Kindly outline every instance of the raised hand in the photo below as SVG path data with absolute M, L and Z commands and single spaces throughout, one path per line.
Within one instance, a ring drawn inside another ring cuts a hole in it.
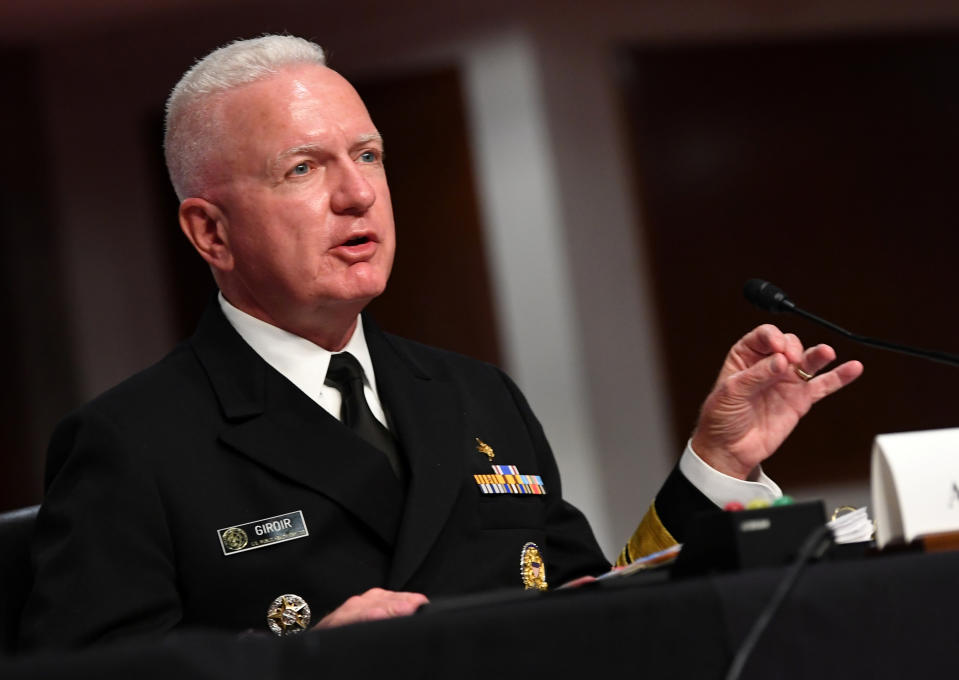
M 723 473 L 741 479 L 751 479 L 762 461 L 772 455 L 814 403 L 845 386 L 860 376 L 864 368 L 859 361 L 848 361 L 822 374 L 818 373 L 836 359 L 836 353 L 829 345 L 820 344 L 805 350 L 797 335 L 784 333 L 772 325 L 766 324 L 756 328 L 738 341 L 728 353 L 715 385 L 703 404 L 697 426 L 692 438 L 692 448 L 706 463 Z

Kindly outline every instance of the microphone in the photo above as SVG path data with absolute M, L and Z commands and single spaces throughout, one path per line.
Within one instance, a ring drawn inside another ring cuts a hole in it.
M 791 312 L 816 323 L 859 343 L 878 348 L 901 353 L 959 367 L 959 356 L 935 350 L 930 350 L 894 343 L 853 333 L 833 323 L 819 317 L 796 306 L 781 289 L 767 281 L 759 279 L 751 279 L 744 285 L 743 294 L 747 300 L 761 309 L 775 313 Z
M 751 279 L 745 283 L 743 293 L 747 300 L 761 309 L 773 312 L 792 311 L 795 307 L 794 303 L 790 300 L 782 290 L 769 282 L 759 279 Z

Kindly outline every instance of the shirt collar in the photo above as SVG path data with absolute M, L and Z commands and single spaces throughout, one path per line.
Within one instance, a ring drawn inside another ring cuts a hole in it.
M 308 340 L 256 318 L 240 310 L 227 301 L 221 291 L 218 295 L 218 302 L 226 318 L 246 343 L 264 360 L 312 399 L 321 404 L 321 396 L 325 390 L 335 390 L 324 383 L 332 353 Z M 375 373 L 365 337 L 362 316 L 358 316 L 354 332 L 343 350 L 355 356 L 363 369 L 365 380 L 371 389 L 376 393 Z

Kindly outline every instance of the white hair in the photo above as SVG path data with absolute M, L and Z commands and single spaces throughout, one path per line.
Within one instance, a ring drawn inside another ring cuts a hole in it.
M 195 63 L 181 78 L 172 91 L 166 103 L 164 148 L 167 166 L 173 186 L 180 200 L 199 194 L 203 180 L 202 175 L 205 157 L 211 151 L 219 123 L 215 107 L 210 106 L 212 99 L 225 91 L 269 77 L 285 67 L 300 64 L 326 65 L 325 53 L 319 45 L 304 39 L 287 35 L 265 35 L 254 39 L 237 40 L 215 50 Z

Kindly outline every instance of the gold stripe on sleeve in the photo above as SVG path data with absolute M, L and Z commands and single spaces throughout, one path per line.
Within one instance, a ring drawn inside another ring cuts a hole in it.
M 626 566 L 635 559 L 666 549 L 678 543 L 666 528 L 660 519 L 653 502 L 645 515 L 616 560 L 616 566 Z

